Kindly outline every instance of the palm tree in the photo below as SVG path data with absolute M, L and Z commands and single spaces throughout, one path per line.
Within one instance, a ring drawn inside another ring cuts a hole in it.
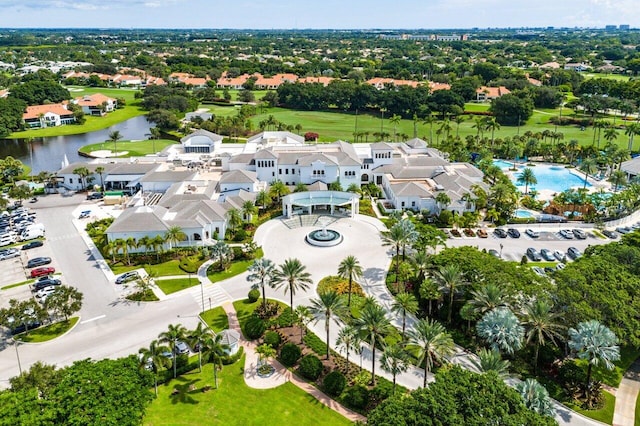
M 393 116 L 389 118 L 390 123 L 393 125 L 393 137 L 394 143 L 396 140 L 396 128 L 397 126 L 400 122 L 401 118 L 399 115 L 395 114 Z
M 511 354 L 522 347 L 522 343 L 524 336 L 524 329 L 517 318 L 510 309 L 503 307 L 499 307 L 485 314 L 477 324 L 477 330 L 478 336 L 486 341 L 492 349 Z
M 327 361 L 330 359 L 330 347 L 329 343 L 330 323 L 332 318 L 339 325 L 339 316 L 347 311 L 343 299 L 336 291 L 331 290 L 319 293 L 319 299 L 311 299 L 311 305 L 310 310 L 316 321 L 324 320 L 325 324 L 326 338 L 327 345 L 326 354 Z
M 620 170 L 616 170 L 611 173 L 611 174 L 609 178 L 609 181 L 614 184 L 614 193 L 616 193 L 619 187 L 620 186 L 624 186 L 627 182 L 626 174 L 624 171 Z
M 407 371 L 410 365 L 407 353 L 403 347 L 398 344 L 393 344 L 395 345 L 386 346 L 381 357 L 381 368 L 388 373 L 392 374 L 393 380 L 392 378 L 393 386 L 392 395 L 395 394 L 396 386 L 396 376 Z
M 399 270 L 400 252 L 405 235 L 403 229 L 395 224 L 389 231 L 385 231 L 381 234 L 383 245 L 393 246 L 395 249 L 396 267 L 395 265 L 396 284 Z
M 128 255 L 128 248 L 126 243 L 126 239 L 119 238 L 113 241 L 117 252 L 122 252 L 122 260 L 124 264 L 124 260 Z
M 587 183 L 588 179 L 588 176 L 594 174 L 598 171 L 597 164 L 595 160 L 596 159 L 590 158 L 588 157 L 583 160 L 579 167 L 580 170 L 585 173 L 584 185 L 583 188 L 586 188 Z
M 461 287 L 462 287 L 468 284 L 464 279 L 463 274 L 460 268 L 457 264 L 450 264 L 440 268 L 439 270 L 435 272 L 433 276 L 439 287 L 440 291 L 449 294 L 449 305 L 447 321 L 450 325 L 452 318 L 452 311 L 455 292 Z
M 409 344 L 417 350 L 418 363 L 424 363 L 424 376 L 423 387 L 426 387 L 428 375 L 432 368 L 434 361 L 439 361 L 443 360 L 454 353 L 455 345 L 452 338 L 446 331 L 445 327 L 435 320 L 429 319 L 420 319 L 409 333 Z
M 537 184 L 537 179 L 532 169 L 527 167 L 523 169 L 522 173 L 519 174 L 517 178 L 517 182 L 522 185 L 523 183 L 525 186 L 525 195 L 528 194 L 528 189 L 529 185 L 533 185 Z
M 284 261 L 274 272 L 272 282 L 272 286 L 276 288 L 284 287 L 285 294 L 289 291 L 290 297 L 290 303 L 291 313 L 294 313 L 293 302 L 293 297 L 296 292 L 300 290 L 307 290 L 312 283 L 311 275 L 306 271 L 306 267 L 301 263 L 299 259 L 291 258 Z
M 174 378 L 178 377 L 177 376 L 176 347 L 178 342 L 185 339 L 187 331 L 182 325 L 178 324 L 169 324 L 167 331 L 160 333 L 159 338 L 160 343 L 166 344 L 171 351 L 172 355 L 172 361 L 174 373 Z
M 219 261 L 219 267 L 221 271 L 226 270 L 225 263 L 233 258 L 233 251 L 230 246 L 223 241 L 217 241 L 210 249 L 211 253 L 211 257 Z
M 222 358 L 227 355 L 230 349 L 229 345 L 222 343 L 223 334 L 212 334 L 205 338 L 201 346 L 200 351 L 203 357 L 213 364 L 214 382 L 214 387 L 218 389 L 217 372 L 222 366 Z
M 617 338 L 611 330 L 596 320 L 591 320 L 578 324 L 576 329 L 570 328 L 568 332 L 569 337 L 568 344 L 570 349 L 577 352 L 580 359 L 587 360 L 589 365 L 587 374 L 586 385 L 587 392 L 590 390 L 592 367 L 602 365 L 607 369 L 611 371 L 614 367 L 613 361 L 620 360 L 620 351 Z
M 440 210 L 440 211 L 445 210 L 446 210 L 447 206 L 451 203 L 451 199 L 450 198 L 446 193 L 447 192 L 438 192 L 437 196 L 436 194 L 435 200 Z
M 609 127 L 605 128 L 604 136 L 605 140 L 610 143 L 616 140 L 618 136 L 618 133 L 615 127 Z
M 430 112 L 422 121 L 423 124 L 428 124 L 430 127 L 430 132 L 429 143 L 432 144 L 433 140 L 433 125 L 436 120 L 436 119 Z
M 638 123 L 632 123 L 625 128 L 625 135 L 629 137 L 628 146 L 628 150 L 630 153 L 633 149 L 634 136 L 636 135 L 640 135 L 640 124 Z
M 242 205 L 242 213 L 248 223 L 252 222 L 253 215 L 257 212 L 257 209 L 253 201 L 249 200 L 246 200 Z
M 349 354 L 351 349 L 357 347 L 361 344 L 361 340 L 359 336 L 358 332 L 352 325 L 348 325 L 340 329 L 336 342 L 336 346 L 339 348 L 345 348 L 346 356 L 346 374 L 348 377 L 350 365 L 349 360 Z
M 156 254 L 156 259 L 158 263 L 159 261 L 159 256 L 163 249 L 166 240 L 164 239 L 166 238 L 161 235 L 157 235 L 152 239 L 151 243 L 153 248 L 152 249 Z
M 150 366 L 154 373 L 154 383 L 156 398 L 158 394 L 158 372 L 160 368 L 166 368 L 168 365 L 168 358 L 163 354 L 169 353 L 169 348 L 163 346 L 159 346 L 158 340 L 154 340 L 150 343 L 149 348 L 143 348 L 139 349 L 141 368 L 147 368 Z
M 488 283 L 475 290 L 471 290 L 471 297 L 466 304 L 470 306 L 474 313 L 480 316 L 498 307 L 508 306 L 506 294 L 504 292 L 501 287 L 493 283 Z
M 536 300 L 524 306 L 524 324 L 526 332 L 526 344 L 532 341 L 535 346 L 534 355 L 534 372 L 537 368 L 539 351 L 540 346 L 544 346 L 548 340 L 555 344 L 555 338 L 561 339 L 560 331 L 565 327 L 559 323 L 560 315 L 556 313 L 552 312 L 552 305 L 546 301 L 541 299 Z
M 477 359 L 472 360 L 472 363 L 480 372 L 485 373 L 492 371 L 496 373 L 499 377 L 504 378 L 508 375 L 508 370 L 510 363 L 508 360 L 503 360 L 499 351 L 495 350 L 489 350 L 485 348 L 481 348 L 477 354 Z
M 407 315 L 415 315 L 418 310 L 419 305 L 417 300 L 415 296 L 409 293 L 403 292 L 397 294 L 393 303 L 391 307 L 392 312 L 402 317 L 402 340 L 404 341 L 405 337 L 406 319 Z
M 83 191 L 86 189 L 86 185 L 85 180 L 90 174 L 90 172 L 87 167 L 82 166 L 84 167 L 78 167 L 73 170 L 73 174 L 76 174 L 79 178 L 81 186 L 81 190 Z
M 125 244 L 127 249 L 126 254 L 127 264 L 130 265 L 130 259 L 129 255 L 130 249 L 136 249 L 138 246 L 137 242 L 134 237 L 130 237 L 126 239 Z
M 456 123 L 456 139 L 459 135 L 459 130 L 460 124 L 464 122 L 465 121 L 465 117 L 463 115 L 459 115 L 454 118 L 454 122 Z
M 117 157 L 117 141 L 123 138 L 119 131 L 116 130 L 109 133 L 109 137 L 108 142 L 113 142 L 114 146 L 114 156 Z
M 119 243 L 117 239 L 115 240 L 111 240 L 106 243 L 104 247 L 105 254 L 108 255 L 110 254 L 112 258 L 112 263 L 115 263 L 115 256 L 116 254 L 119 250 Z
M 95 173 L 99 174 L 100 178 L 100 183 L 101 193 L 104 193 L 105 189 L 104 188 L 103 174 L 104 176 L 105 169 L 103 166 L 99 166 L 95 168 Z
M 199 373 L 202 371 L 202 349 L 203 345 L 207 338 L 212 337 L 213 333 L 212 330 L 207 327 L 203 326 L 203 322 L 198 322 L 197 327 L 193 330 L 188 333 L 187 340 L 188 344 L 193 348 L 198 348 Z
M 186 237 L 186 235 L 179 226 L 171 226 L 164 235 L 164 241 L 168 244 L 170 249 L 176 244 L 180 241 L 184 240 Z
M 288 194 L 290 192 L 287 186 L 280 180 L 274 180 L 270 185 L 269 191 L 269 195 L 276 198 L 278 203 L 279 202 L 280 202 L 281 197 Z
M 235 236 L 236 229 L 243 223 L 242 216 L 238 209 L 234 208 L 230 208 L 226 213 L 226 218 L 230 228 L 231 234 Z
M 375 386 L 375 380 L 376 344 L 384 344 L 384 336 L 390 332 L 393 327 L 385 315 L 384 309 L 379 305 L 375 303 L 370 303 L 363 306 L 360 316 L 354 320 L 354 326 L 358 331 L 361 338 L 370 344 L 372 352 L 372 385 Z
M 262 190 L 257 193 L 256 198 L 256 204 L 260 204 L 262 208 L 262 209 L 266 209 L 266 205 L 271 204 L 271 198 L 268 192 L 264 190 Z
M 522 382 L 517 384 L 516 388 L 522 397 L 527 408 L 543 416 L 553 417 L 555 413 L 555 409 L 547 391 L 546 388 L 539 383 L 534 379 L 529 378 Z
M 353 255 L 349 255 L 340 262 L 338 269 L 338 276 L 344 279 L 348 279 L 349 283 L 348 292 L 348 301 L 347 306 L 350 307 L 351 302 L 352 286 L 352 282 L 360 278 L 363 274 L 363 270 L 357 258 Z
M 248 269 L 249 274 L 246 280 L 253 283 L 252 288 L 257 288 L 259 287 L 262 293 L 263 301 L 263 306 L 266 310 L 266 300 L 265 287 L 272 279 L 275 268 L 275 264 L 270 259 L 264 258 L 254 259 L 254 261 Z
M 300 305 L 296 307 L 294 312 L 295 322 L 300 328 L 300 342 L 302 345 L 303 339 L 303 335 L 308 325 L 313 319 L 313 315 L 308 306 Z

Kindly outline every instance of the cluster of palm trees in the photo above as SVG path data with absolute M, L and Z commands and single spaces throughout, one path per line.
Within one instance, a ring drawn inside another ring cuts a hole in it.
M 229 346 L 222 343 L 222 335 L 214 333 L 211 329 L 200 322 L 194 330 L 188 330 L 180 324 L 170 324 L 167 330 L 161 333 L 157 340 L 153 340 L 148 347 L 139 349 L 140 368 L 150 368 L 154 374 L 154 382 L 156 397 L 158 392 L 158 372 L 163 369 L 173 368 L 173 377 L 177 378 L 177 347 L 180 342 L 186 342 L 192 348 L 198 352 L 198 363 L 199 371 L 202 371 L 202 360 L 213 363 L 214 383 L 216 389 L 218 385 L 217 378 L 217 371 L 222 367 L 222 358 L 229 353 Z
M 154 237 L 144 236 L 138 239 L 132 237 L 115 239 L 106 242 L 103 248 L 106 255 L 111 256 L 113 264 L 116 262 L 116 255 L 121 253 L 127 264 L 130 265 L 130 251 L 143 247 L 145 255 L 151 252 L 155 252 L 158 260 L 165 246 L 171 249 L 177 244 L 187 237 L 179 226 L 175 226 L 168 229 L 164 235 L 158 235 Z

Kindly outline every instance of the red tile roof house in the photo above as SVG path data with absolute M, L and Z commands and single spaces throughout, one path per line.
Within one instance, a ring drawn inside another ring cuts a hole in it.
M 208 77 L 206 78 L 196 77 L 190 74 L 186 73 L 181 73 L 177 72 L 173 73 L 169 76 L 169 80 L 173 82 L 179 82 L 192 87 L 197 87 L 201 88 L 206 86 L 209 79 Z
M 25 113 L 23 115 L 23 119 L 26 125 L 30 128 L 40 128 L 58 126 L 66 124 L 71 124 L 75 122 L 75 118 L 73 112 L 68 110 L 65 104 L 50 104 L 48 105 L 42 105 L 28 106 Z
M 492 100 L 500 97 L 507 94 L 511 93 L 507 88 L 503 86 L 497 87 L 492 87 L 482 86 L 476 90 L 477 98 L 476 100 L 479 102 L 483 102 Z
M 106 96 L 100 93 L 97 93 L 92 95 L 87 95 L 75 98 L 72 102 L 82 107 L 82 111 L 87 115 L 98 116 L 102 116 L 109 112 L 114 111 L 117 107 L 117 100 Z
M 410 86 L 415 88 L 419 86 L 421 82 L 410 80 L 400 80 L 388 78 L 375 77 L 367 81 L 368 84 L 372 85 L 379 90 L 384 88 L 388 85 L 399 86 L 405 85 Z
M 246 74 L 233 78 L 226 76 L 226 70 L 222 75 L 217 81 L 217 88 L 223 88 L 234 89 L 238 90 L 242 89 L 242 85 L 252 76 Z
M 255 88 L 259 90 L 273 90 L 277 89 L 280 85 L 286 82 L 293 83 L 298 79 L 298 76 L 294 74 L 276 74 L 271 77 L 265 77 L 257 73 L 252 76 L 256 78 L 255 84 Z

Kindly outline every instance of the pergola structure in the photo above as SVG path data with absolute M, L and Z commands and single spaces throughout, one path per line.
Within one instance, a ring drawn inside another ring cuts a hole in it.
M 335 214 L 336 208 L 338 208 L 339 213 L 347 213 L 348 209 L 352 218 L 359 213 L 359 195 L 355 193 L 336 191 L 305 191 L 290 194 L 282 198 L 283 214 L 286 218 L 290 218 L 295 214 L 313 214 L 314 209 L 328 210 L 331 215 Z M 345 207 L 349 206 L 350 210 Z

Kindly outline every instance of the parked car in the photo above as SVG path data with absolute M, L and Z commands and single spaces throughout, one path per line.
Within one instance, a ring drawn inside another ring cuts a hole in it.
M 496 228 L 493 232 L 498 238 L 507 238 L 507 233 L 504 229 L 500 228 Z
M 177 341 L 175 345 L 175 351 L 177 355 L 189 353 L 189 348 L 187 344 L 185 342 L 181 341 Z
M 21 248 L 23 250 L 28 250 L 34 248 L 43 246 L 43 242 L 41 241 L 32 241 L 28 243 L 23 245 Z
M 10 333 L 11 335 L 15 335 L 23 333 L 29 330 L 35 329 L 41 326 L 40 322 L 36 320 L 32 320 L 32 321 L 18 325 L 13 328 L 11 328 Z
M 562 270 L 567 266 L 563 263 L 559 263 L 556 265 L 556 269 L 558 270 Z
M 535 248 L 531 248 L 531 247 L 526 250 L 527 257 L 528 256 L 532 261 L 536 261 L 537 262 L 542 260 L 542 258 Z
M 497 258 L 500 258 L 500 255 L 498 251 L 494 249 L 491 249 L 487 252 L 491 255 Z
M 51 267 L 41 267 L 31 270 L 30 275 L 31 278 L 35 278 L 55 273 L 55 268 Z
M 555 261 L 556 259 L 554 256 L 552 251 L 548 249 L 545 248 L 540 251 L 540 254 L 544 260 L 549 261 Z
M 567 254 L 570 258 L 574 260 L 582 256 L 582 253 L 577 248 L 573 247 L 569 247 Z
M 539 232 L 535 231 L 532 229 L 528 229 L 524 232 L 530 237 L 533 238 L 537 238 L 540 236 Z
M 103 194 L 99 192 L 93 192 L 95 193 L 88 194 L 86 198 L 88 200 L 99 200 L 104 198 Z
M 15 248 L 11 248 L 11 249 L 0 250 L 0 261 L 18 257 L 20 256 L 20 252 L 16 249 Z
M 47 276 L 45 280 L 41 280 L 34 283 L 32 287 L 32 291 L 38 291 L 44 288 L 52 286 L 57 286 L 61 285 L 61 281 L 59 279 L 55 279 L 48 276 Z
M 51 294 L 56 291 L 56 287 L 54 286 L 47 286 L 43 288 L 42 288 L 35 293 L 35 297 L 39 299 L 49 296 Z
M 507 231 L 507 233 L 510 237 L 515 238 L 520 238 L 520 233 L 517 229 L 513 228 L 509 228 Z
M 116 284 L 123 284 L 134 280 L 140 278 L 140 277 L 137 271 L 131 271 L 123 274 L 117 277 L 115 281 Z
M 552 274 L 557 271 L 557 269 L 553 267 L 548 266 L 544 268 L 544 271 L 547 275 Z
M 535 267 L 532 268 L 533 272 L 542 277 L 546 276 L 546 274 L 544 270 L 540 267 L 535 266 Z
M 572 232 L 577 239 L 583 240 L 587 238 L 587 235 L 583 230 L 579 229 L 573 229 Z
M 90 209 L 85 211 L 82 211 L 79 216 L 79 219 L 83 219 L 89 217 L 91 213 Z
M 616 228 L 616 231 L 621 234 L 627 234 L 633 231 L 632 228 L 626 227 L 620 227 Z
M 566 256 L 563 252 L 559 250 L 555 250 L 553 253 L 554 257 L 559 261 L 563 261 L 564 260 Z
M 568 239 L 573 239 L 574 237 L 572 230 L 564 229 L 559 232 L 559 233 L 563 238 Z
M 481 238 L 487 238 L 488 236 L 488 235 L 485 229 L 478 229 L 477 232 L 477 236 Z
M 606 230 L 606 229 L 602 231 L 603 235 L 610 239 L 617 239 L 619 234 L 614 231 Z
M 27 268 L 32 268 L 50 264 L 52 260 L 51 259 L 50 257 L 35 257 L 37 258 L 30 259 L 27 263 Z

